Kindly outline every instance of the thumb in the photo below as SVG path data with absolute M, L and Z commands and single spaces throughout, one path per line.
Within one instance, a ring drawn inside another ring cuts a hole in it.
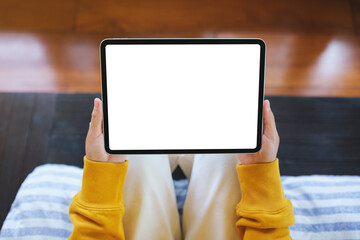
M 271 112 L 270 104 L 269 100 L 265 100 L 264 103 L 264 135 L 271 139 L 275 139 L 277 136 L 278 135 L 275 122 L 275 118 L 272 111 Z
M 102 127 L 101 129 L 102 123 L 102 103 L 100 99 L 99 98 L 95 98 L 94 101 L 94 106 L 91 117 L 91 121 L 89 131 L 89 133 L 96 136 L 102 133 Z

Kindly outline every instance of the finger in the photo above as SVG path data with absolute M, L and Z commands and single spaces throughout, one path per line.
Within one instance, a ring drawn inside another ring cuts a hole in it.
M 101 123 L 101 131 L 103 134 L 103 120 Z
M 267 100 L 264 101 L 263 110 L 263 133 L 264 135 L 268 135 L 269 134 L 268 131 L 269 131 L 268 128 L 269 128 L 266 119 L 267 121 L 268 115 L 267 117 L 268 113 L 269 101 Z
M 102 111 L 101 100 L 97 98 L 95 98 L 94 101 L 94 106 L 91 117 L 91 121 L 89 133 L 97 135 L 101 133 L 101 127 L 102 115 Z
M 278 135 L 275 122 L 275 118 L 271 109 L 269 100 L 265 100 L 264 103 L 264 134 L 271 139 L 274 139 L 278 137 Z

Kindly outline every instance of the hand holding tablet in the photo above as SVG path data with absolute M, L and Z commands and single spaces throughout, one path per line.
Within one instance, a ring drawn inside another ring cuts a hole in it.
M 265 43 L 259 39 L 107 39 L 102 42 L 100 47 L 101 61 L 104 137 L 106 151 L 111 154 L 165 154 L 188 153 L 248 153 L 257 152 L 261 147 L 265 57 Z
M 262 146 L 261 150 L 254 154 L 237 154 L 237 157 L 241 164 L 245 165 L 263 163 L 268 163 L 276 160 L 276 158 L 280 141 L 280 138 L 276 128 L 275 119 L 274 115 L 271 109 L 269 100 L 265 100 L 264 103 L 264 111 L 263 109 L 264 123 L 262 141 Z
M 109 154 L 105 151 L 104 144 L 104 139 L 102 125 L 103 120 L 103 116 L 102 103 L 100 99 L 96 98 L 94 100 L 94 105 L 91 116 L 91 122 L 89 123 L 89 127 L 85 142 L 86 158 L 93 161 L 104 162 L 111 162 L 115 163 L 124 162 L 127 156 L 125 155 L 113 155 Z

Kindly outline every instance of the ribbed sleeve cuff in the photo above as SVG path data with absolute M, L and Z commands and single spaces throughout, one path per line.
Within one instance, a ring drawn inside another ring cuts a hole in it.
M 88 207 L 101 208 L 113 208 L 122 207 L 123 188 L 128 167 L 128 161 L 121 163 L 98 162 L 89 160 L 84 155 L 84 166 L 82 186 L 81 190 L 79 194 L 78 199 L 79 203 L 83 204 Z
M 244 165 L 238 164 L 236 166 L 242 194 L 241 202 L 237 206 L 237 211 L 241 210 L 244 211 L 278 211 L 288 206 L 288 202 L 285 198 L 281 182 L 280 176 L 278 159 L 277 158 L 272 162 L 268 163 Z

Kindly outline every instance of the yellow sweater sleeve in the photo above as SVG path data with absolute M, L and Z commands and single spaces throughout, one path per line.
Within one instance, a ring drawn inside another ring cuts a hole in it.
M 125 239 L 122 219 L 125 211 L 125 208 L 122 195 L 128 165 L 128 161 L 121 163 L 106 163 L 91 161 L 84 157 L 84 164 L 83 181 L 81 191 L 75 195 L 70 205 L 69 214 L 70 219 L 74 225 L 73 231 L 69 239 Z M 258 239 L 291 239 L 288 226 L 294 224 L 294 216 L 291 202 L 285 198 L 280 179 L 280 175 L 278 165 L 278 158 L 273 162 L 264 164 L 244 165 L 239 164 L 236 166 L 239 180 L 241 185 L 242 197 L 236 209 L 239 219 L 236 224 L 239 233 L 243 240 Z
M 123 199 L 123 188 L 129 161 L 122 163 L 113 163 L 97 162 L 89 160 L 84 156 L 84 166 L 82 186 L 81 191 L 74 196 L 70 205 L 69 212 L 69 216 L 74 226 L 73 231 L 69 239 L 124 239 L 124 231 L 122 219 L 125 211 L 125 207 Z
M 281 182 L 278 163 L 278 158 L 274 161 L 269 163 L 245 165 L 237 164 L 236 166 L 242 194 L 241 200 L 236 207 L 236 213 L 239 218 L 236 224 L 239 234 L 243 240 L 247 240 L 258 239 L 256 240 L 270 239 L 274 240 L 276 239 L 287 240 L 291 239 L 290 233 L 288 227 L 294 224 L 295 220 L 292 205 L 290 200 L 286 199 L 283 190 Z

